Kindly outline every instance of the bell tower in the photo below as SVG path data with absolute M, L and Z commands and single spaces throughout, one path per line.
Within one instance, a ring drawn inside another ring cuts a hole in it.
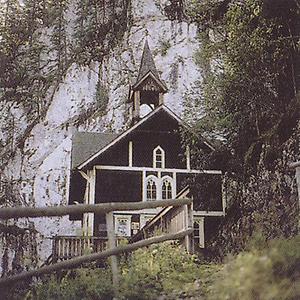
M 141 119 L 146 111 L 151 111 L 164 102 L 163 95 L 167 92 L 167 88 L 164 82 L 160 78 L 155 65 L 152 54 L 149 47 L 147 39 L 144 46 L 144 47 L 140 66 L 138 76 L 136 81 L 130 88 L 128 101 L 131 105 L 131 111 L 130 111 L 132 123 L 134 123 Z

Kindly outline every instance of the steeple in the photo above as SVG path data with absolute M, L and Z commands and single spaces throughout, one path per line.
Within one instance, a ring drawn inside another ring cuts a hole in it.
M 132 104 L 131 111 L 132 122 L 138 121 L 143 115 L 143 112 L 146 110 L 150 111 L 154 109 L 159 105 L 163 104 L 163 94 L 167 92 L 167 88 L 164 82 L 160 78 L 159 74 L 156 68 L 154 60 L 147 41 L 146 39 L 144 47 L 140 66 L 138 76 L 136 81 L 130 88 L 130 90 L 128 102 Z
M 160 80 L 159 77 L 155 64 L 152 54 L 149 47 L 148 40 L 146 40 L 144 46 L 141 62 L 137 79 L 137 83 L 138 82 L 149 72 L 153 72 L 152 73 L 156 78 Z

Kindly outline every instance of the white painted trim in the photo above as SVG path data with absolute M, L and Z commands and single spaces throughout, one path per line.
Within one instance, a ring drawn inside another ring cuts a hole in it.
M 199 247 L 201 248 L 205 248 L 205 243 L 204 226 L 204 217 L 197 217 L 195 218 L 194 219 L 194 223 L 197 223 L 199 226 Z
M 190 148 L 188 145 L 186 148 L 186 167 L 189 171 L 191 169 L 190 156 Z
M 177 192 L 177 179 L 176 172 L 173 172 L 173 180 L 174 188 L 172 197 L 175 198 L 176 198 Z
M 142 213 L 140 216 L 140 229 L 144 227 L 145 226 L 147 222 L 151 221 L 155 216 L 157 214 L 146 213 Z
M 167 92 L 167 88 L 162 81 L 153 74 L 151 70 L 149 71 L 135 84 L 132 87 L 133 90 L 136 90 L 139 85 L 146 79 L 147 79 L 147 77 L 151 76 L 153 80 L 155 80 L 158 85 L 162 88 L 164 92 Z
M 160 186 L 160 182 L 159 178 L 158 178 L 154 175 L 150 175 L 146 177 L 144 183 L 145 197 L 145 201 L 147 201 L 156 200 L 160 198 L 161 193 Z M 149 180 L 153 180 L 155 184 L 156 188 L 156 198 L 154 199 L 148 200 L 147 197 L 147 185 Z
M 155 149 L 154 147 L 153 154 L 153 168 L 156 168 L 157 163 L 156 159 L 157 151 L 160 150 L 161 152 L 162 162 L 161 160 L 162 167 L 160 168 L 164 169 L 165 167 L 165 152 L 162 147 L 158 145 Z
M 96 170 L 95 168 L 92 170 L 88 170 L 86 175 L 88 179 L 87 182 L 86 197 L 87 195 L 86 200 L 87 204 L 95 204 L 95 196 L 96 176 Z M 94 234 L 94 213 L 85 213 L 83 217 L 84 221 L 83 228 L 85 235 L 89 236 L 93 236 Z
M 147 192 L 145 188 L 146 176 L 146 172 L 144 169 L 142 172 L 142 201 L 147 201 Z
M 86 182 L 91 182 L 91 178 L 84 172 L 83 171 L 79 171 L 80 175 L 86 180 L 88 181 Z
M 128 155 L 129 155 L 128 159 L 128 163 L 129 167 L 132 167 L 133 165 L 133 142 L 131 141 L 129 141 L 129 147 L 128 152 L 129 150 Z
M 222 211 L 194 211 L 193 214 L 195 216 L 217 216 L 215 217 L 220 216 L 225 216 L 225 213 Z
M 167 175 L 165 176 L 163 176 L 160 180 L 160 195 L 162 199 L 162 187 L 164 180 L 168 180 L 170 182 L 171 186 L 172 194 L 172 198 L 175 199 L 176 197 L 176 186 L 173 178 Z
M 130 215 L 137 214 L 153 214 L 154 216 L 159 213 L 162 209 L 163 208 L 149 208 L 147 209 L 135 210 L 129 211 L 127 210 L 117 211 L 117 213 L 124 214 L 132 214 Z
M 182 169 L 175 169 L 169 168 L 163 169 L 159 168 L 143 167 L 137 167 L 119 166 L 99 165 L 95 165 L 97 166 L 93 166 L 98 170 L 109 170 L 130 171 L 135 171 L 144 172 L 142 171 L 151 172 L 168 172 L 173 173 L 173 172 L 177 173 L 194 174 L 205 174 L 222 175 L 222 171 L 218 170 L 198 170 L 190 169 L 192 170 Z
M 183 123 L 183 122 L 174 112 L 164 105 L 160 105 L 146 116 L 138 122 L 133 126 L 121 134 L 106 146 L 97 152 L 76 168 L 79 169 L 79 170 L 86 166 L 86 165 L 98 156 L 107 150 L 118 142 L 138 127 L 144 123 L 150 118 L 154 115 L 161 110 L 162 110 L 166 111 L 169 115 L 179 123 L 186 127 L 189 127 Z M 204 142 L 210 149 L 214 150 L 214 148 L 204 141 Z

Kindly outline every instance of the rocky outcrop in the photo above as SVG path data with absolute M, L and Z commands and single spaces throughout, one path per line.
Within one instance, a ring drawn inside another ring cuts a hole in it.
M 8 206 L 16 205 L 47 206 L 67 204 L 72 133 L 77 130 L 101 132 L 106 131 L 120 132 L 126 126 L 128 119 L 128 108 L 126 104 L 129 88 L 129 84 L 133 82 L 137 75 L 145 39 L 147 38 L 161 77 L 167 84 L 169 91 L 165 96 L 165 103 L 177 113 L 182 115 L 184 95 L 193 88 L 193 83 L 202 78 L 193 60 L 193 55 L 198 46 L 196 26 L 184 20 L 181 1 L 141 1 L 133 0 L 127 8 L 127 25 L 122 32 L 122 36 L 117 41 L 101 59 L 93 59 L 87 64 L 83 64 L 71 58 L 60 81 L 52 81 L 40 103 L 44 111 L 33 123 L 28 116 L 33 112 L 19 105 L 5 103 L 0 119 L 2 148 L 1 189 L 1 204 Z M 51 252 L 51 236 L 73 234 L 80 231 L 81 223 L 69 221 L 68 217 L 11 221 L 7 224 L 23 229 L 19 232 L 2 232 L 1 241 L 0 271 L 4 273 L 26 266 L 31 267 L 45 260 Z M 67 53 L 72 58 L 74 22 L 76 14 L 72 0 L 65 15 L 68 46 Z M 51 37 L 51 28 L 40 29 L 40 38 L 47 42 Z M 49 53 L 49 59 L 56 54 L 52 49 Z M 106 38 L 103 43 L 109 43 L 110 39 Z M 47 60 L 46 56 L 42 59 Z

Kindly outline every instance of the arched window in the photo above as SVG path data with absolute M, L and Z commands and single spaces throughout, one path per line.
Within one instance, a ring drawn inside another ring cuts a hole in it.
M 163 149 L 159 146 L 157 146 L 153 151 L 153 167 L 156 168 L 165 168 L 165 153 Z
M 157 184 L 155 179 L 152 176 L 148 178 L 146 182 L 146 197 L 147 201 L 157 200 Z
M 163 177 L 161 190 L 162 194 L 162 199 L 172 199 L 173 197 L 173 191 L 172 182 L 171 178 L 170 178 L 166 177 L 168 178 L 164 178 Z

